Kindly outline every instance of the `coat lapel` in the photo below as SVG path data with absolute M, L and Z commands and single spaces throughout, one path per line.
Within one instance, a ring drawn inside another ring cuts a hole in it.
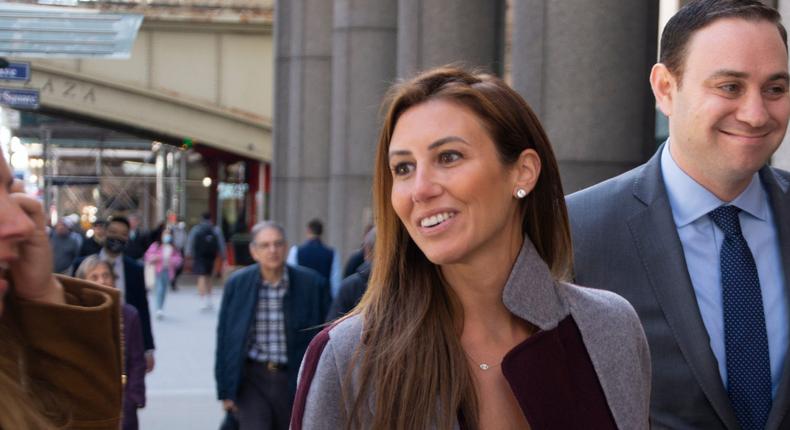
M 664 185 L 660 167 L 660 149 L 644 167 L 634 184 L 634 196 L 646 205 L 643 211 L 637 213 L 627 220 L 629 228 L 652 289 L 681 351 L 703 391 L 716 411 L 728 428 L 737 429 L 738 424 L 719 374 L 717 362 L 710 347 L 709 336 L 704 326 L 687 269 L 685 259 Z
M 779 236 L 780 250 L 785 281 L 784 285 L 786 290 L 790 292 L 790 220 L 790 182 L 776 173 L 769 167 L 764 167 L 760 172 L 761 179 L 768 192 L 774 219 Z M 767 429 L 779 429 L 783 419 L 790 408 L 790 353 L 786 353 L 782 375 L 768 420 Z

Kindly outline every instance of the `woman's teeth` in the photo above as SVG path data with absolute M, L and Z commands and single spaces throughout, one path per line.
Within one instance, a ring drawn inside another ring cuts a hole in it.
M 428 217 L 424 218 L 419 222 L 422 227 L 432 227 L 437 225 L 453 217 L 454 215 L 453 213 L 445 212 Z

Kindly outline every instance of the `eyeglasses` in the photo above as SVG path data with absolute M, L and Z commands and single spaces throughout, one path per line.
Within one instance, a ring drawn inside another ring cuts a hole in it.
M 279 241 L 267 242 L 253 242 L 252 244 L 258 249 L 268 249 L 266 248 L 280 249 L 284 247 L 285 245 L 285 241 L 281 240 L 277 240 Z

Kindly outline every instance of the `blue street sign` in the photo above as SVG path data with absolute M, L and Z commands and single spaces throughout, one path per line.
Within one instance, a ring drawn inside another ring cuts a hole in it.
M 30 78 L 30 63 L 22 62 L 18 63 L 10 62 L 8 67 L 0 68 L 0 80 L 24 81 L 28 81 Z
M 39 107 L 39 102 L 40 98 L 38 90 L 26 89 L 0 88 L 0 104 L 15 108 L 24 109 L 35 109 Z

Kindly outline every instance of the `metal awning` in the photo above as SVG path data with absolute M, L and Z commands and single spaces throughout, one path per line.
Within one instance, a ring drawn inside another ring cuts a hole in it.
M 12 3 L 0 3 L 0 56 L 20 58 L 129 58 L 133 44 L 143 19 L 143 15 L 131 14 L 103 13 L 97 10 Z

